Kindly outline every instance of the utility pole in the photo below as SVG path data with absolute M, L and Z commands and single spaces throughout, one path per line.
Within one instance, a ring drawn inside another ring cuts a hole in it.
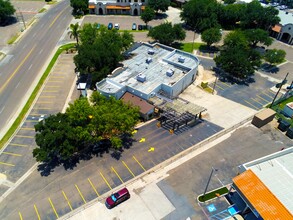
M 218 170 L 213 168 L 213 166 L 208 180 L 208 181 L 206 185 L 205 190 L 203 194 L 203 198 L 204 198 L 208 188 L 212 175 L 214 171 L 216 171 Z
M 193 53 L 194 46 L 195 36 L 195 28 L 193 31 L 194 33 L 193 37 L 192 50 L 192 55 Z
M 283 85 L 287 82 L 286 79 L 289 73 L 290 72 L 288 72 L 285 77 L 283 81 L 282 81 L 278 90 L 270 106 L 270 109 L 272 107 L 275 101 L 275 100 L 277 97 Z
M 20 8 L 18 8 L 19 14 L 19 15 L 21 18 L 22 22 L 24 26 L 24 31 L 26 28 L 26 26 L 24 18 L 22 12 L 21 13 Z

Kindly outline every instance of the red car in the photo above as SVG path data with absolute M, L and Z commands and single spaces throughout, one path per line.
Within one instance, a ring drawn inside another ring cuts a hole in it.
M 126 200 L 130 198 L 130 194 L 128 190 L 126 189 L 128 188 L 124 188 L 122 189 L 117 192 L 113 194 L 109 197 L 106 200 L 105 204 L 108 209 L 110 209 L 121 203 Z

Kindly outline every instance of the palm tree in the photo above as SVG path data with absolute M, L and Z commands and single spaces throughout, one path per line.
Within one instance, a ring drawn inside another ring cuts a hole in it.
M 77 41 L 77 45 L 79 45 L 79 36 L 80 32 L 79 27 L 79 23 L 75 23 L 77 24 L 70 24 L 70 29 L 71 29 L 68 33 L 70 38 L 73 38 Z

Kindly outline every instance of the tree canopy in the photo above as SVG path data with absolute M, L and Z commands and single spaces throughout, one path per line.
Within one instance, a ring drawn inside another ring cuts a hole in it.
M 133 35 L 130 33 L 125 31 L 123 32 L 119 32 L 115 29 L 109 30 L 103 25 L 97 30 L 97 24 L 85 24 L 80 31 L 80 44 L 78 48 L 78 54 L 74 58 L 75 65 L 79 69 L 82 74 L 92 74 L 93 84 L 98 81 L 106 77 L 113 69 L 117 67 L 118 63 L 122 60 L 122 52 L 128 49 L 132 45 L 133 41 Z
M 153 9 L 158 13 L 158 11 L 162 11 L 163 12 L 167 11 L 169 6 L 170 6 L 170 0 L 148 0 L 148 6 L 152 8 Z
M 245 34 L 247 39 L 252 47 L 256 47 L 258 43 L 261 43 L 265 45 L 266 46 L 270 46 L 272 44 L 273 40 L 274 39 L 270 38 L 269 33 L 267 31 L 260 29 L 248 29 L 244 31 Z
M 48 162 L 54 160 L 61 162 L 65 162 L 81 152 L 90 148 L 100 141 L 105 139 L 110 140 L 111 144 L 114 149 L 118 149 L 122 147 L 122 135 L 126 133 L 130 134 L 137 122 L 139 117 L 139 110 L 112 97 L 108 99 L 96 92 L 94 92 L 91 98 L 91 105 L 86 98 L 79 99 L 69 106 L 65 113 L 59 113 L 55 115 L 51 115 L 47 118 L 35 125 L 36 135 L 36 142 L 38 147 L 33 150 L 33 156 L 40 162 Z
M 78 46 L 79 44 L 79 38 L 80 32 L 79 27 L 80 29 L 79 24 L 78 22 L 75 24 L 70 24 L 70 31 L 68 33 L 70 38 L 74 38 L 76 41 Z
M 0 24 L 4 24 L 10 16 L 14 14 L 15 10 L 13 6 L 9 0 L 5 1 L 7 0 L 0 0 Z
M 219 28 L 210 28 L 212 29 L 208 29 L 204 31 L 203 32 L 201 36 L 202 40 L 202 41 L 206 42 L 208 47 L 209 47 L 214 43 L 216 43 L 220 41 L 222 36 L 221 32 Z
M 88 9 L 88 0 L 70 0 L 70 5 L 73 9 L 73 14 L 78 14 L 86 12 Z
M 179 40 L 184 40 L 186 36 L 186 32 L 185 32 L 180 24 L 175 24 L 173 27 L 172 24 L 169 22 L 165 22 L 167 23 L 164 23 L 155 27 L 149 31 L 148 36 L 153 38 L 153 39 L 157 40 L 161 43 L 167 45 L 171 45 L 174 41 Z
M 274 49 L 270 49 L 269 51 L 268 49 L 264 56 L 265 61 L 266 61 L 271 64 L 277 64 L 283 62 L 285 60 L 286 52 L 283 50 Z
M 141 14 L 141 18 L 145 23 L 147 26 L 148 22 L 149 22 L 155 18 L 155 12 L 153 8 L 147 6 L 143 12 Z

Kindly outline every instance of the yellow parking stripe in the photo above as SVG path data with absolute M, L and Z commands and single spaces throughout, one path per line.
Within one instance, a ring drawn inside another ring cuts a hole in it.
M 83 196 L 77 185 L 75 184 L 76 189 L 78 190 L 79 194 L 86 205 L 86 201 Z
M 123 160 L 122 162 L 124 165 L 133 176 L 134 177 L 136 176 L 134 174 L 126 164 Z
M 21 154 L 17 154 L 9 152 L 2 152 L 2 154 L 4 154 L 14 156 L 23 156 Z
M 22 215 L 19 211 L 18 213 L 19 213 L 20 220 L 23 220 Z
M 93 189 L 99 198 L 100 195 L 97 191 L 95 187 L 89 178 L 88 177 L 88 181 Z
M 226 82 L 221 82 L 221 83 L 230 88 L 231 87 L 233 86 L 230 84 L 224 83 Z
M 267 100 L 262 97 L 258 95 L 256 96 L 258 97 L 266 102 L 269 102 L 269 100 Z
M 224 90 L 224 88 L 223 88 L 217 84 L 216 83 L 216 87 L 220 88 L 220 89 Z
M 252 106 L 256 109 L 258 109 L 258 108 L 249 102 L 245 100 L 244 99 L 245 102 Z
M 48 198 L 48 199 L 53 210 L 57 218 L 59 218 L 58 213 L 57 213 L 55 208 L 50 198 Z
M 72 212 L 72 210 L 73 210 L 69 200 L 68 199 L 64 191 L 62 189 L 62 193 L 69 206 Z
M 106 179 L 100 171 L 100 174 L 103 179 L 110 189 L 112 190 L 112 188 Z
M 39 213 L 35 204 L 34 203 L 34 208 L 38 218 L 38 220 L 41 220 Z
M 34 128 L 24 127 L 19 128 L 22 130 L 36 130 Z
M 28 145 L 19 144 L 11 143 L 8 145 L 13 146 L 24 147 L 28 147 Z
M 273 97 L 264 92 L 261 94 L 263 94 L 268 97 L 272 99 Z
M 261 106 L 265 105 L 262 103 L 261 103 L 255 99 L 253 98 L 251 98 L 252 100 L 260 104 L 261 104 Z
M 120 179 L 121 183 L 125 183 L 124 182 L 120 176 L 119 175 L 114 168 L 115 167 L 111 167 L 112 171 L 116 174 L 119 179 Z
M 145 172 L 146 170 L 142 165 L 136 158 L 134 155 L 133 158 L 140 166 Z
M 15 135 L 15 137 L 24 138 L 34 138 L 34 136 L 29 136 L 19 135 Z
M 267 91 L 273 94 L 274 94 L 276 93 L 270 90 Z
M 14 166 L 16 165 L 8 163 L 0 162 L 0 164 L 10 166 Z

